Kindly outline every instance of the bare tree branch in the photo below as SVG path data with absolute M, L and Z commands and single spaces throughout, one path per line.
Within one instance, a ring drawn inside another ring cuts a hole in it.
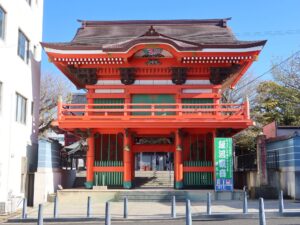
M 67 80 L 52 74 L 44 74 L 42 77 L 40 87 L 40 106 L 39 113 L 40 111 L 39 122 L 39 135 L 44 136 L 47 131 L 50 127 L 53 120 L 55 120 L 57 111 L 57 101 L 59 96 L 62 96 L 64 102 L 70 102 L 71 96 L 71 83 Z

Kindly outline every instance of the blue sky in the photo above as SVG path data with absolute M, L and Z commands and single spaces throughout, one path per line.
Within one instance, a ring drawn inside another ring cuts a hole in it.
M 76 19 L 93 20 L 114 20 L 159 19 L 198 19 L 221 18 L 233 17 L 228 24 L 240 40 L 256 40 L 267 39 L 268 41 L 260 56 L 259 60 L 253 64 L 249 71 L 257 76 L 268 70 L 271 66 L 272 61 L 279 61 L 300 50 L 300 0 L 251 0 L 247 1 L 243 0 L 155 0 L 148 1 L 138 0 L 113 0 L 109 1 L 93 0 L 44 0 L 44 22 L 43 41 L 48 42 L 59 42 L 70 41 L 73 37 L 77 29 L 80 25 Z M 43 73 L 61 74 L 52 64 L 48 62 L 47 57 L 43 53 L 43 58 L 42 69 Z M 264 77 L 264 79 L 270 79 L 270 74 Z

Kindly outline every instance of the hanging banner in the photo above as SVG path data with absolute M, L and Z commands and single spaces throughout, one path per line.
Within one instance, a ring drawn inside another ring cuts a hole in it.
M 232 138 L 215 138 L 214 141 L 214 151 L 215 173 L 215 191 L 233 191 L 233 165 L 232 142 Z

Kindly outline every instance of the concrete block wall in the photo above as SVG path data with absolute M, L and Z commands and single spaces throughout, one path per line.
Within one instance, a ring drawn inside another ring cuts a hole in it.
M 62 185 L 64 189 L 65 188 L 71 188 L 74 183 L 76 175 L 76 170 L 62 170 L 60 167 L 60 151 L 62 147 L 57 141 L 47 140 L 42 138 L 39 142 L 38 161 L 38 165 L 37 172 L 35 173 L 34 196 L 34 205 L 41 203 L 46 202 L 49 194 L 52 194 L 56 192 L 58 188 L 58 185 Z
M 300 177 L 299 179 L 300 172 L 300 135 L 295 135 L 286 138 L 272 141 L 267 143 L 267 164 L 270 159 L 268 153 L 278 152 L 278 156 L 279 166 L 278 170 L 268 170 L 268 176 L 269 184 L 274 187 L 278 188 L 278 190 L 283 190 L 285 196 L 288 196 L 294 199 L 300 199 L 300 191 L 298 190 L 300 186 Z

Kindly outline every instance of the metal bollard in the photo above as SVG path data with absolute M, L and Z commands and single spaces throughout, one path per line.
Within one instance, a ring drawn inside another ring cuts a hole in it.
M 243 212 L 244 214 L 248 213 L 248 206 L 247 197 L 247 193 L 245 190 L 243 194 L 244 195 L 243 198 Z
M 190 201 L 188 198 L 186 201 L 186 225 L 192 225 L 192 221 L 191 208 Z
M 41 204 L 39 204 L 38 209 L 38 221 L 37 225 L 43 225 L 43 205 Z
M 264 202 L 263 198 L 260 198 L 259 201 L 259 225 L 266 225 L 265 211 L 264 208 Z
M 124 215 L 123 216 L 125 219 L 128 218 L 128 197 L 125 197 L 124 200 Z
M 27 217 L 27 199 L 25 198 L 24 197 L 23 202 L 22 217 L 22 219 L 26 219 Z
M 172 218 L 176 218 L 176 196 L 174 196 L 172 197 L 171 212 L 171 216 Z
M 284 201 L 283 196 L 283 192 L 281 189 L 279 196 L 279 213 L 283 213 L 284 211 Z
M 91 198 L 92 197 L 88 196 L 87 203 L 87 218 L 90 218 L 91 214 Z
M 102 174 L 102 186 L 105 186 L 105 178 L 106 180 L 105 174 Z
M 105 225 L 111 225 L 111 221 L 110 206 L 110 202 L 106 202 L 105 213 Z
M 57 196 L 55 196 L 54 201 L 54 206 L 53 217 L 56 218 L 58 217 L 58 207 L 57 209 L 58 205 L 58 200 Z
M 207 194 L 207 214 L 210 215 L 211 215 L 211 194 L 209 191 Z

